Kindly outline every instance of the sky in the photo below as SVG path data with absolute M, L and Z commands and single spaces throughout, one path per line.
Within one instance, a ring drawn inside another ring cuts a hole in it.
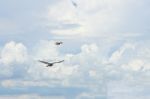
M 0 78 L 0 99 L 150 99 L 150 45 L 150 16 L 149 12 L 150 8 L 150 0 L 41 0 L 0 0 Z M 50 68 L 37 61 L 41 60 L 50 62 L 62 60 L 66 60 L 63 63 L 57 64 Z M 54 45 L 56 41 L 61 41 L 64 43 L 59 46 Z

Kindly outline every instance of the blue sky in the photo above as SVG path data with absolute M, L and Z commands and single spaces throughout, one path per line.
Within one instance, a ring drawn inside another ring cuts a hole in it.
M 150 85 L 150 44 L 150 33 L 149 35 L 150 27 L 150 19 L 149 8 L 150 1 L 146 0 L 71 0 L 30 0 L 0 0 L 0 69 L 1 67 L 0 76 L 0 99 L 75 99 L 121 99 L 119 98 L 128 99 L 149 99 Z M 55 65 L 54 67 L 50 68 L 45 67 L 44 64 L 38 62 L 37 60 L 53 61 L 61 60 L 64 59 L 64 63 Z M 63 45 L 59 46 L 55 46 L 55 41 L 64 41 Z M 76 3 L 77 6 L 73 6 L 72 1 Z

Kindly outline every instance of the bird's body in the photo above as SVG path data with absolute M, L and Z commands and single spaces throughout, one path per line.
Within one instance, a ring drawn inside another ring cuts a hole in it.
M 56 45 L 60 45 L 64 43 L 62 42 L 55 42 Z
M 64 60 L 56 62 L 53 62 L 51 63 L 39 60 L 39 62 L 46 64 L 47 64 L 47 67 L 50 67 L 57 63 L 60 63 L 64 61 Z

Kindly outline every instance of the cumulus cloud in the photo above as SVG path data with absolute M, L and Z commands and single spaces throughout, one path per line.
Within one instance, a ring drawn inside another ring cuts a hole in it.
M 5 65 L 9 65 L 13 63 L 13 62 L 16 63 L 24 63 L 27 59 L 27 48 L 21 43 L 16 43 L 12 41 L 8 43 L 7 43 L 1 51 L 1 62 Z
M 26 68 L 25 66 L 23 67 L 18 65 L 21 65 L 26 64 L 28 58 L 28 54 L 27 49 L 25 45 L 21 43 L 17 43 L 13 41 L 10 42 L 6 43 L 2 49 L 1 48 L 0 55 L 0 65 L 1 69 L 4 69 L 0 72 L 0 76 L 1 74 L 2 78 L 5 77 L 10 77 L 14 75 L 19 76 L 17 77 L 21 76 L 21 75 L 23 72 L 22 70 Z M 21 74 L 19 74 L 20 72 Z
M 75 54 L 71 53 L 66 53 L 68 54 L 61 53 L 59 49 L 60 47 L 55 45 L 54 41 L 50 41 L 44 40 L 39 42 L 36 46 L 34 46 L 30 55 L 27 55 L 29 59 L 27 60 L 26 60 L 28 67 L 25 72 L 22 73 L 27 76 L 23 76 L 23 79 L 19 80 L 4 80 L 1 82 L 1 86 L 8 88 L 9 87 L 18 87 L 25 86 L 23 87 L 33 86 L 37 86 L 41 87 L 48 86 L 58 86 L 56 85 L 67 86 L 88 87 L 88 89 L 92 91 L 90 92 L 86 92 L 85 94 L 81 93 L 78 97 L 82 99 L 82 98 L 87 97 L 87 98 L 92 96 L 87 95 L 89 94 L 93 96 L 91 97 L 103 97 L 106 95 L 107 91 L 107 82 L 105 81 L 118 80 L 123 80 L 128 79 L 128 81 L 130 81 L 138 79 L 138 77 L 135 77 L 134 73 L 138 74 L 140 72 L 144 80 L 146 76 L 146 78 L 150 75 L 145 71 L 149 70 L 149 68 L 148 55 L 144 56 L 148 52 L 142 45 L 131 43 L 125 43 L 121 45 L 121 46 L 111 53 L 110 57 L 102 56 L 105 51 L 106 50 L 100 50 L 102 46 L 98 46 L 96 43 L 86 44 L 82 45 L 79 52 Z M 39 59 L 49 61 L 55 61 L 63 59 L 65 60 L 65 62 L 60 64 L 57 64 L 53 67 L 49 68 L 45 67 L 45 64 L 39 63 L 37 60 Z M 15 45 L 15 43 L 8 43 L 7 47 L 4 46 L 5 50 L 7 48 L 13 48 L 9 46 Z M 16 44 L 18 48 L 20 48 L 20 44 Z M 15 52 L 16 53 L 21 51 L 17 49 Z M 15 62 L 17 63 L 16 59 L 10 62 Z M 104 59 L 106 63 L 102 63 Z M 145 51 L 140 53 L 139 52 L 139 51 Z M 13 74 L 15 72 L 11 72 L 13 76 Z M 101 95 L 97 94 L 101 93 Z M 136 49 L 139 48 L 141 49 Z M 13 53 L 12 56 L 14 55 Z M 103 86 L 102 88 L 100 87 Z
M 13 87 L 26 86 L 24 87 L 31 86 L 53 86 L 57 85 L 68 86 L 73 86 L 72 84 L 74 84 L 74 86 L 82 86 L 80 85 L 87 86 L 84 81 L 86 80 L 84 79 L 99 79 L 99 75 L 98 71 L 94 70 L 95 66 L 97 65 L 96 62 L 98 60 L 96 56 L 99 52 L 99 49 L 97 45 L 96 44 L 92 44 L 88 45 L 86 44 L 81 47 L 81 52 L 80 52 L 76 54 L 69 54 L 63 55 L 58 51 L 59 47 L 55 45 L 53 41 L 42 41 L 33 48 L 33 52 L 30 56 L 28 55 L 27 55 L 29 59 L 27 61 L 26 65 L 28 65 L 26 71 L 27 72 L 21 72 L 26 74 L 23 74 L 28 76 L 24 76 L 22 80 L 6 80 L 1 82 L 1 86 L 6 87 Z M 53 60 L 53 57 L 56 59 L 52 61 L 55 61 L 62 59 L 65 59 L 65 62 L 60 64 L 57 64 L 53 67 L 49 68 L 45 67 L 45 64 L 39 63 L 37 59 L 44 59 L 48 61 L 51 61 L 52 58 Z M 92 88 L 92 82 L 94 81 L 89 81 L 88 86 L 89 84 Z M 12 71 L 18 68 L 13 67 Z M 19 61 L 13 61 L 17 63 Z M 12 72 L 12 76 L 13 74 L 15 72 Z M 23 79 L 27 79 L 27 81 L 25 80 Z M 92 68 L 92 70 L 89 69 Z M 40 81 L 43 80 L 43 82 Z M 93 61 L 88 61 L 91 60 Z M 94 61 L 94 65 L 93 63 Z

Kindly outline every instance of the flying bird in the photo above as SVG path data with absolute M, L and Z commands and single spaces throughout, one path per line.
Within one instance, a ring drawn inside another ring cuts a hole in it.
M 50 67 L 57 63 L 60 63 L 65 61 L 63 60 L 56 62 L 49 63 L 49 62 L 39 60 L 39 62 L 46 64 L 48 65 L 45 67 Z
M 55 42 L 56 45 L 60 45 L 64 43 L 60 41 L 61 42 Z
M 76 3 L 73 1 L 71 1 L 74 7 L 77 7 L 78 6 L 77 3 Z

